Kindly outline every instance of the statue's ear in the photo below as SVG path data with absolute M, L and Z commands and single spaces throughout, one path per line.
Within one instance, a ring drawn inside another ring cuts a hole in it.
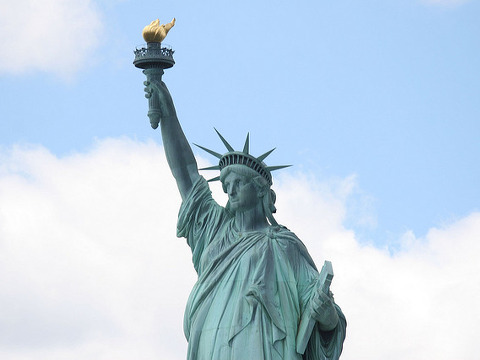
M 266 192 L 267 189 L 264 187 L 260 188 L 257 192 L 257 196 L 260 198 L 263 198 L 265 196 Z

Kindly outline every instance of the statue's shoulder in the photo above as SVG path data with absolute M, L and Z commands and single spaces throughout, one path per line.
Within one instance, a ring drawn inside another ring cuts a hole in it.
M 275 226 L 271 226 L 269 230 L 270 234 L 268 235 L 273 238 L 283 247 L 285 252 L 289 255 L 289 259 L 293 254 L 297 254 L 301 258 L 302 258 L 314 268 L 316 269 L 314 262 L 311 257 L 306 247 L 302 241 L 297 237 L 297 235 L 284 226 L 280 225 Z
M 296 234 L 291 231 L 286 227 L 282 225 L 273 225 L 269 227 L 268 232 L 268 236 L 275 239 L 280 242 L 291 245 L 295 245 L 296 246 L 300 244 L 303 245 L 303 244 L 300 240 L 296 235 Z

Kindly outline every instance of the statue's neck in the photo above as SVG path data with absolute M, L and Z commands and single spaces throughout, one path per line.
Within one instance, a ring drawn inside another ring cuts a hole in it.
M 250 231 L 256 231 L 265 229 L 270 225 L 264 215 L 263 209 L 259 203 L 260 206 L 255 206 L 257 207 L 244 211 L 235 213 L 235 223 L 238 230 L 243 232 Z

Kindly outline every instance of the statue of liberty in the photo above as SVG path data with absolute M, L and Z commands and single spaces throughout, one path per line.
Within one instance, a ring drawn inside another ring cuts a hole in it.
M 225 208 L 214 202 L 207 181 L 199 174 L 195 158 L 178 120 L 172 99 L 165 83 L 153 80 L 145 82 L 147 95 L 156 96 L 160 110 L 160 126 L 167 160 L 177 184 L 182 200 L 177 227 L 177 236 L 186 238 L 192 253 L 193 265 L 198 275 L 198 279 L 189 297 L 184 318 L 184 330 L 188 343 L 188 360 L 302 360 L 338 359 L 341 353 L 346 329 L 346 320 L 340 308 L 335 304 L 332 294 L 320 280 L 320 275 L 306 248 L 293 232 L 278 224 L 273 217 L 275 210 L 275 194 L 272 189 L 272 171 L 284 166 L 266 166 L 264 160 L 272 151 L 258 157 L 249 154 L 249 136 L 242 151 L 237 151 L 218 133 L 228 152 L 223 154 L 201 147 L 219 159 L 218 165 L 211 168 L 221 170 L 218 179 L 229 198 Z M 309 330 L 299 330 L 306 322 L 311 324 Z

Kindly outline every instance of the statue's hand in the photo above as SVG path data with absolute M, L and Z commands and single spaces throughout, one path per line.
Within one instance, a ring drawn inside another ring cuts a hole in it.
M 175 109 L 172 98 L 168 90 L 168 89 L 163 81 L 154 80 L 150 81 L 144 81 L 145 89 L 145 97 L 149 99 L 152 103 L 151 97 L 156 97 L 152 104 L 155 108 L 155 109 L 160 111 L 160 115 L 162 119 L 168 118 L 176 114 Z
M 148 99 L 152 97 L 154 90 L 153 91 L 153 86 L 150 81 L 144 81 L 145 88 L 144 89 L 145 93 L 145 97 Z
M 328 295 L 319 288 L 317 292 L 314 296 L 311 303 L 312 309 L 312 316 L 319 324 L 321 330 L 325 331 L 329 331 L 334 329 L 338 323 L 339 319 L 337 312 L 333 304 L 333 297 L 330 291 Z

